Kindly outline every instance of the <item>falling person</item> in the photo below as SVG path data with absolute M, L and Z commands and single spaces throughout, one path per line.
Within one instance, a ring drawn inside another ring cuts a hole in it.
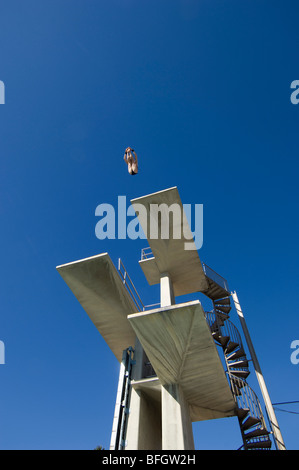
M 125 149 L 124 159 L 128 166 L 128 171 L 130 175 L 136 175 L 138 172 L 138 164 L 137 155 L 135 151 L 132 148 L 128 147 Z

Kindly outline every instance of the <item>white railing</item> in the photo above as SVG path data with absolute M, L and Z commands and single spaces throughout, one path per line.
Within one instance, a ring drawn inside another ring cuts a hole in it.
M 141 251 L 141 260 L 149 259 L 154 257 L 154 256 L 150 247 L 146 247 L 148 248 L 143 248 Z
M 132 299 L 138 310 L 138 311 L 142 311 L 146 309 L 133 283 L 120 258 L 119 257 L 118 264 L 118 270 L 123 282 L 123 283 L 127 289 Z

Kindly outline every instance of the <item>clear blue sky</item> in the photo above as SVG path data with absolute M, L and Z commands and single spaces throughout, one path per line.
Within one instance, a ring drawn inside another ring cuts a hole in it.
M 121 257 L 145 303 L 158 302 L 158 290 L 148 286 L 138 265 L 142 240 L 98 240 L 95 235 L 95 207 L 102 202 L 116 204 L 118 194 L 129 199 L 177 185 L 183 202 L 204 204 L 204 242 L 199 254 L 201 259 L 229 280 L 230 289 L 237 291 L 273 402 L 299 400 L 299 367 L 290 362 L 290 343 L 298 338 L 298 151 L 299 107 L 290 102 L 290 83 L 299 78 L 298 1 L 256 0 L 108 0 L 9 0 L 0 6 L 0 79 L 5 83 L 6 103 L 0 106 L 0 128 L 1 300 L 0 337 L 6 347 L 6 364 L 0 366 L 0 449 L 92 449 L 98 445 L 109 446 L 119 365 L 94 326 L 55 269 L 57 265 L 108 251 L 114 262 Z M 232 419 L 194 424 L 196 449 L 237 449 L 242 443 L 237 421 Z M 287 448 L 298 449 L 298 415 L 277 411 L 277 416 Z M 129 145 L 135 147 L 140 160 L 140 174 L 131 178 L 123 161 L 124 149 Z M 247 380 L 258 394 L 258 388 L 253 371 Z M 292 405 L 281 407 L 299 413 L 299 406 Z

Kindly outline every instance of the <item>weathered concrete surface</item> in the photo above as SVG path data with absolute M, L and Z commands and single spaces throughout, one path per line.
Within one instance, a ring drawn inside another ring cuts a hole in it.
M 181 386 L 185 400 L 189 403 L 191 420 L 196 421 L 231 416 L 235 415 L 235 406 L 233 398 L 218 352 L 205 317 L 204 312 L 199 301 L 186 303 L 129 315 L 128 318 L 138 337 L 140 342 L 153 366 L 162 385 L 177 384 Z
M 124 285 L 108 253 L 98 255 L 56 267 L 58 271 L 94 324 L 118 360 L 121 362 L 123 350 L 131 346 L 134 347 L 136 335 L 127 319 L 127 315 L 136 311 L 136 307 Z
M 131 200 L 131 203 L 136 212 L 141 226 L 145 234 L 153 254 L 152 258 L 146 259 L 139 262 L 142 269 L 150 285 L 159 284 L 161 273 L 168 273 L 172 282 L 175 296 L 183 295 L 195 292 L 204 291 L 208 286 L 194 241 L 192 239 L 192 234 L 183 207 L 178 191 L 177 187 L 176 187 Z M 169 237 L 164 239 L 161 230 L 163 230 L 167 224 L 162 221 L 169 222 L 166 235 L 169 227 Z M 161 215 L 155 214 L 151 209 L 152 205 L 157 205 L 161 207 Z M 158 227 L 158 236 L 156 237 L 151 234 L 150 229 L 155 226 Z M 172 211 L 168 211 L 172 207 L 176 207 L 176 215 L 178 211 L 180 216 L 172 217 Z M 181 238 L 175 238 L 173 234 L 181 234 Z M 186 250 L 186 242 L 189 246 Z M 143 206 L 144 210 L 139 209 Z

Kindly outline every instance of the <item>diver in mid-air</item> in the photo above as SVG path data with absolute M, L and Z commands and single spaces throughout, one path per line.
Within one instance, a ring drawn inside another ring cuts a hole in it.
M 135 151 L 130 147 L 127 147 L 125 151 L 124 158 L 124 159 L 128 166 L 128 171 L 130 175 L 136 175 L 138 172 L 138 164 L 137 155 Z

